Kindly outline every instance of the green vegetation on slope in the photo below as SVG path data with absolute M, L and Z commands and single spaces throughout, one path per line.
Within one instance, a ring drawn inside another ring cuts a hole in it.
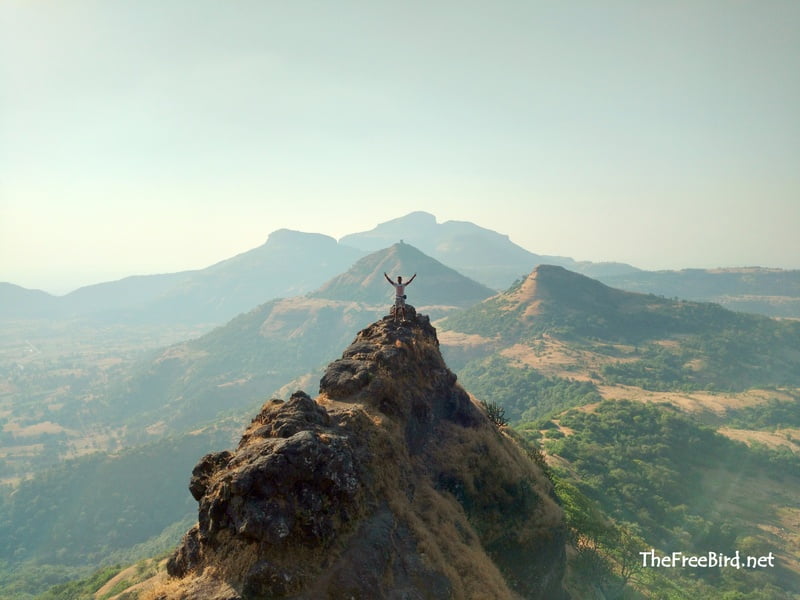
M 774 430 L 780 428 L 800 428 L 800 397 L 796 396 L 793 401 L 782 401 L 775 398 L 769 399 L 766 403 L 753 406 L 749 406 L 729 411 L 729 420 L 727 424 L 732 427 L 762 430 Z
M 46 592 L 38 596 L 36 600 L 92 600 L 95 593 L 107 582 L 118 573 L 122 570 L 120 565 L 113 565 L 99 570 L 84 579 L 62 583 L 52 587 Z
M 790 453 L 748 448 L 695 423 L 671 407 L 623 401 L 604 401 L 591 411 L 571 410 L 561 416 L 558 423 L 573 432 L 568 436 L 546 434 L 545 443 L 548 452 L 569 460 L 570 471 L 556 469 L 557 476 L 569 482 L 619 525 L 636 532 L 647 545 L 665 553 L 676 551 L 700 555 L 710 552 L 765 554 L 776 549 L 775 540 L 766 535 L 755 520 L 777 522 L 775 511 L 782 502 L 791 502 L 767 486 L 785 487 L 788 497 L 800 490 L 800 459 Z M 723 592 L 767 590 L 773 595 L 751 597 L 786 598 L 798 576 L 781 566 L 773 568 L 739 571 L 731 569 L 675 569 L 671 576 L 686 579 L 682 594 L 667 597 L 724 597 Z M 708 592 L 693 596 L 688 591 L 698 584 Z
M 506 418 L 511 422 L 535 420 L 554 411 L 599 401 L 601 398 L 594 384 L 589 382 L 542 375 L 532 368 L 521 366 L 513 366 L 509 360 L 497 355 L 493 355 L 487 359 L 472 361 L 459 370 L 459 380 L 465 388 L 482 401 L 496 404 L 504 409 Z
M 759 316 L 732 312 L 714 304 L 674 300 L 615 290 L 590 279 L 556 267 L 540 266 L 533 274 L 501 294 L 446 318 L 440 326 L 444 329 L 483 336 L 500 348 L 521 344 L 533 347 L 544 337 L 555 338 L 599 354 L 605 363 L 598 374 L 610 385 L 621 384 L 662 391 L 703 389 L 736 391 L 765 386 L 800 386 L 800 322 L 779 321 Z M 612 346 L 620 344 L 632 346 L 635 350 L 621 358 Z
M 800 323 L 775 321 L 765 317 L 731 313 L 733 318 L 720 319 L 716 327 L 713 322 L 696 333 L 674 337 L 675 346 L 656 343 L 650 343 L 637 350 L 637 361 L 616 363 L 602 367 L 602 375 L 608 384 L 632 385 L 652 390 L 683 390 L 702 389 L 740 391 L 754 387 L 781 386 L 800 386 Z
M 201 434 L 167 438 L 155 443 L 127 450 L 117 455 L 96 454 L 69 461 L 20 484 L 12 494 L 3 496 L 0 508 L 0 537 L 4 542 L 0 549 L 0 559 L 15 564 L 34 558 L 43 563 L 70 565 L 100 564 L 113 552 L 140 544 L 160 534 L 164 529 L 194 512 L 195 504 L 187 490 L 188 477 L 198 458 L 211 450 L 231 445 L 228 431 L 210 430 Z
M 165 421 L 169 431 L 181 431 L 219 418 L 221 414 L 248 409 L 264 400 L 265 396 L 290 380 L 334 359 L 352 339 L 354 332 L 372 322 L 381 313 L 349 303 L 324 300 L 292 299 L 269 302 L 198 339 L 168 348 L 159 356 L 140 364 L 127 380 L 119 384 L 113 395 L 109 416 L 116 420 L 126 419 L 131 430 L 138 431 L 156 422 Z
M 596 281 L 558 267 L 542 265 L 526 280 L 520 280 L 502 294 L 447 318 L 443 324 L 445 328 L 489 337 L 500 335 L 506 341 L 529 341 L 544 333 L 567 339 L 582 338 L 631 343 L 683 333 L 699 333 L 722 328 L 740 327 L 742 319 L 754 319 L 749 315 L 739 315 L 714 304 L 672 300 L 651 295 L 636 294 L 610 288 Z M 536 301 L 542 305 L 532 313 L 525 313 Z
M 441 327 L 446 330 L 452 330 L 472 334 L 478 334 L 488 338 L 498 336 L 505 340 L 512 341 L 518 340 L 523 333 L 529 333 L 520 328 L 519 320 L 522 313 L 523 307 L 513 305 L 507 296 L 519 289 L 523 282 L 520 278 L 503 294 L 491 297 L 478 304 L 449 316 L 442 322 Z

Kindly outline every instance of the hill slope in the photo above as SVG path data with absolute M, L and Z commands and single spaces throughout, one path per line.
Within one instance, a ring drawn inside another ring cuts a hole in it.
M 0 318 L 17 318 L 22 319 L 37 318 L 51 314 L 57 302 L 57 298 L 41 290 L 33 290 L 25 288 L 6 282 L 0 282 Z
M 299 391 L 287 402 L 269 401 L 254 419 L 235 451 L 206 455 L 194 469 L 190 490 L 199 503 L 199 523 L 189 531 L 167 566 L 172 579 L 150 592 L 150 598 L 245 597 L 343 598 L 360 597 L 469 598 L 561 598 L 564 567 L 563 523 L 548 480 L 515 442 L 498 430 L 458 385 L 439 354 L 435 330 L 412 310 L 409 325 L 399 326 L 387 317 L 362 331 L 340 359 L 328 366 L 316 401 Z
M 172 548 L 186 526 L 177 529 L 176 524 L 193 518 L 193 506 L 182 485 L 176 485 L 196 461 L 197 456 L 214 448 L 227 448 L 242 425 L 240 420 L 236 425 L 225 423 L 187 434 L 166 437 L 150 444 L 124 450 L 113 454 L 100 452 L 76 459 L 68 460 L 21 483 L 12 494 L 0 488 L 0 536 L 4 542 L 0 547 L 0 598 L 33 598 L 57 582 L 111 561 L 131 561 Z
M 627 555 L 627 575 L 648 598 L 764 598 L 790 600 L 800 595 L 800 542 L 795 534 L 800 513 L 796 500 L 800 495 L 800 458 L 785 450 L 778 452 L 732 440 L 699 423 L 670 404 L 607 400 L 591 407 L 558 414 L 535 433 L 543 438 L 569 518 L 585 550 L 588 545 L 601 549 L 598 557 Z M 640 552 L 654 549 L 659 558 L 677 550 L 688 556 L 740 556 L 741 570 L 735 567 L 658 569 L 642 563 Z M 618 589 L 613 576 L 594 576 L 594 583 L 610 591 Z M 582 510 L 573 501 L 585 493 Z M 596 516 L 588 517 L 587 506 L 592 506 Z
M 698 598 L 702 597 L 795 598 L 800 571 L 796 527 L 799 515 L 794 499 L 800 491 L 800 410 L 800 323 L 732 312 L 714 304 L 682 301 L 618 290 L 558 267 L 541 266 L 506 292 L 439 322 L 444 353 L 459 357 L 459 380 L 486 401 L 496 402 L 530 439 L 544 441 L 567 514 L 584 578 L 578 597 L 620 594 L 634 586 L 646 597 Z M 656 569 L 642 569 L 638 551 L 654 548 L 659 556 L 675 551 L 698 555 L 709 552 L 775 557 L 775 568 L 740 571 L 733 569 L 672 569 L 668 575 Z
M 420 308 L 433 306 L 466 307 L 481 301 L 494 294 L 492 290 L 464 276 L 406 243 L 397 243 L 388 248 L 372 253 L 361 259 L 346 272 L 330 280 L 310 296 L 335 300 L 349 300 L 379 305 L 394 302 L 394 290 L 384 277 L 384 272 L 395 280 L 399 274 L 407 280 L 416 273 L 417 277 L 407 289 L 408 300 Z
M 599 383 L 641 384 L 651 389 L 716 389 L 739 390 L 761 385 L 800 385 L 800 323 L 775 321 L 766 317 L 733 312 L 710 303 L 688 302 L 617 290 L 559 267 L 543 265 L 506 292 L 450 317 L 441 324 L 444 329 L 494 340 L 494 346 L 508 356 L 518 354 L 531 365 L 544 363 L 545 347 L 554 351 L 560 340 L 583 352 L 583 360 L 594 367 L 592 378 Z M 445 341 L 458 345 L 458 335 L 445 335 Z
M 160 434 L 164 431 L 179 431 L 202 424 L 223 414 L 248 409 L 287 381 L 306 373 L 330 359 L 349 337 L 353 329 L 358 329 L 382 314 L 381 309 L 348 302 L 303 297 L 270 301 L 199 338 L 163 349 L 152 358 L 141 362 L 127 378 L 117 383 L 112 391 L 106 418 L 111 422 L 126 422 L 130 440 L 148 430 Z

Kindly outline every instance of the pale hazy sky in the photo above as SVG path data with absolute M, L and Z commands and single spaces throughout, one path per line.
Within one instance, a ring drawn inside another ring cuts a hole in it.
M 262 244 L 273 229 L 288 228 L 341 236 L 420 209 L 444 219 L 466 220 L 499 231 L 533 252 L 591 260 L 618 260 L 647 269 L 754 265 L 800 268 L 800 7 L 798 0 L 560 1 L 211 1 L 3 0 L 0 4 L 0 280 L 62 293 L 80 285 L 135 274 L 200 268 Z

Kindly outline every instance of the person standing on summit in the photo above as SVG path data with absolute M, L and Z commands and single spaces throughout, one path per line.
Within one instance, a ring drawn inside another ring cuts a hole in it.
M 398 276 L 396 284 L 384 271 L 384 276 L 390 284 L 394 286 L 396 294 L 395 299 L 395 304 L 394 317 L 396 322 L 398 317 L 398 313 L 401 312 L 404 320 L 406 319 L 405 302 L 406 297 L 405 292 L 406 286 L 410 285 L 416 276 L 416 272 L 405 284 L 402 280 L 402 276 Z

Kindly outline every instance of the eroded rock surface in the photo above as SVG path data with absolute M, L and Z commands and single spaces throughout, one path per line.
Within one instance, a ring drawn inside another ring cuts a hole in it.
M 228 596 L 232 599 L 283 598 L 379 598 L 396 599 L 485 598 L 529 598 L 555 600 L 565 597 L 561 587 L 565 564 L 563 514 L 553 499 L 551 483 L 508 435 L 497 429 L 457 383 L 441 356 L 435 329 L 409 305 L 406 322 L 395 322 L 390 316 L 367 327 L 323 375 L 317 400 L 299 391 L 287 401 L 269 400 L 255 417 L 235 450 L 203 456 L 191 475 L 190 490 L 199 504 L 198 523 L 189 531 L 167 564 L 172 579 L 155 596 L 160 599 Z

